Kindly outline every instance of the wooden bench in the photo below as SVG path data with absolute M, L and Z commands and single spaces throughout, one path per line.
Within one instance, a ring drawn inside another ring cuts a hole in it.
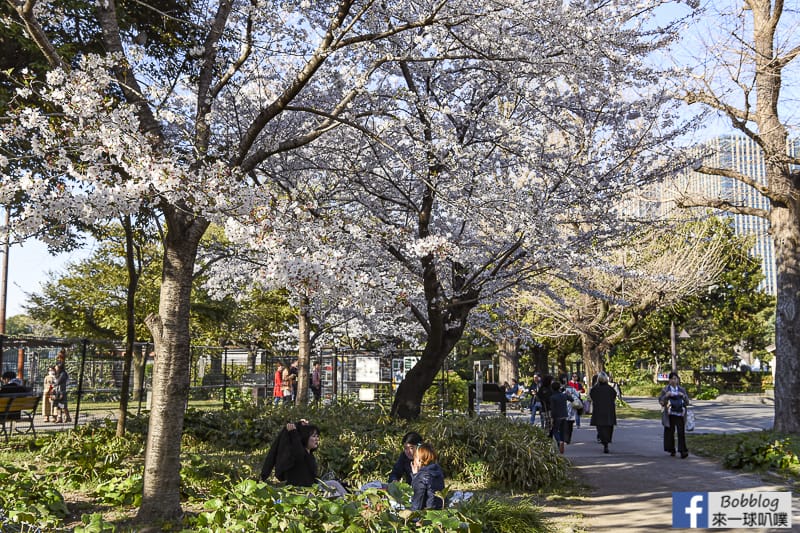
M 8 441 L 10 432 L 14 430 L 25 434 L 33 432 L 33 436 L 36 437 L 34 421 L 41 395 L 32 396 L 30 395 L 16 395 L 14 396 L 0 396 L 0 424 L 2 424 L 2 432 L 7 443 Z M 20 423 L 28 426 L 24 430 L 19 428 Z

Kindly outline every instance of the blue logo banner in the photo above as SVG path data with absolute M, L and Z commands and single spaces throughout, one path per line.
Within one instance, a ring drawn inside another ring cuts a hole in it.
M 707 492 L 674 492 L 672 495 L 672 528 L 708 528 L 708 519 L 709 501 Z

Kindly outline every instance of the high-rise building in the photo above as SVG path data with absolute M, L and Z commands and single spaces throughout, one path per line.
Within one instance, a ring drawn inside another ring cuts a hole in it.
M 768 211 L 770 207 L 769 200 L 753 188 L 733 178 L 704 174 L 692 170 L 688 170 L 661 184 L 649 193 L 649 197 L 659 197 L 660 210 L 663 214 L 670 209 L 671 200 L 677 195 L 698 198 L 727 200 L 731 205 L 744 206 Z M 752 139 L 742 136 L 728 135 L 714 138 L 696 149 L 705 166 L 734 170 L 766 185 L 765 167 L 762 151 Z M 769 294 L 776 294 L 776 280 L 774 246 L 769 230 L 769 221 L 761 217 L 720 211 L 718 215 L 730 217 L 737 235 L 751 235 L 755 237 L 755 243 L 750 253 L 761 258 L 763 272 L 765 277 L 759 288 Z M 796 156 L 800 151 L 800 141 L 796 140 L 790 143 L 787 149 L 790 154 Z

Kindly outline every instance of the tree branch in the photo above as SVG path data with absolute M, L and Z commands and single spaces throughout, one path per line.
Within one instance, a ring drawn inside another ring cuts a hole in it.
M 163 137 L 160 125 L 156 120 L 148 103 L 142 95 L 141 89 L 126 59 L 115 68 L 115 76 L 128 102 L 137 107 L 137 114 L 140 120 L 140 129 L 143 133 L 155 136 L 153 140 L 157 143 L 161 142 Z M 105 0 L 97 3 L 98 20 L 102 29 L 103 42 L 108 52 L 124 58 L 125 54 L 120 35 L 120 30 L 117 19 L 115 0 Z
M 777 198 L 772 197 L 776 194 L 768 186 L 759 182 L 746 174 L 730 169 L 701 165 L 694 169 L 696 172 L 708 175 L 713 175 L 725 177 L 733 179 L 751 187 L 763 195 L 772 200 L 781 200 Z
M 46 35 L 43 29 L 36 19 L 33 13 L 33 9 L 37 0 L 28 0 L 20 3 L 14 0 L 7 0 L 12 9 L 16 11 L 25 26 L 26 30 L 31 38 L 36 44 L 47 60 L 52 67 L 60 68 L 67 72 L 71 69 L 63 60 Z
M 207 123 L 207 117 L 210 111 L 212 103 L 212 97 L 210 89 L 217 56 L 217 46 L 233 7 L 231 0 L 224 0 L 219 3 L 215 17 L 205 41 L 204 46 L 203 58 L 198 79 L 195 142 L 195 148 L 201 156 L 206 153 L 210 137 L 210 129 Z M 248 16 L 248 31 L 251 26 L 251 18 Z
M 675 200 L 676 205 L 681 208 L 700 207 L 705 207 L 717 209 L 733 214 L 748 215 L 762 218 L 769 219 L 769 211 L 742 205 L 735 205 L 725 200 L 708 198 L 694 197 L 686 197 Z

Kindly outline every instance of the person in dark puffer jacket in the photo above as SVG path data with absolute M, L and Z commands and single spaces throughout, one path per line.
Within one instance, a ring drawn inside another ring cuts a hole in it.
M 434 509 L 443 509 L 443 501 L 441 497 L 437 496 L 436 492 L 444 489 L 444 474 L 437 462 L 438 458 L 432 446 L 426 443 L 422 443 L 417 447 L 412 464 L 413 479 L 411 484 L 413 489 L 411 505 L 411 510 Z

